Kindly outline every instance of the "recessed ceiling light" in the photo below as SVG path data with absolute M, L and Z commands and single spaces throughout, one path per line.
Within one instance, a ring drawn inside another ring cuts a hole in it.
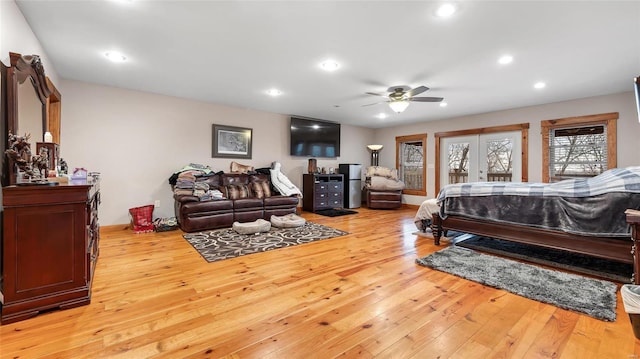
M 323 70 L 331 72 L 336 70 L 340 67 L 339 63 L 334 60 L 324 60 L 320 65 L 320 66 Z
M 122 62 L 126 61 L 126 57 L 121 53 L 116 51 L 108 51 L 110 52 L 106 52 L 105 55 L 110 61 L 115 62 Z
M 447 102 L 440 102 L 439 106 L 442 107 L 447 107 L 448 103 L 447 105 Z
M 537 89 L 542 89 L 546 87 L 546 84 L 543 82 L 538 82 L 534 84 L 534 88 Z
M 385 119 L 387 116 L 387 114 L 385 113 L 379 113 L 379 114 L 375 116 L 380 119 Z
M 281 95 L 282 93 L 281 91 L 275 88 L 273 88 L 266 91 L 267 94 L 274 97 L 277 96 Z
M 449 3 L 444 3 L 446 4 L 443 4 L 437 9 L 436 14 L 439 18 L 440 17 L 444 18 L 452 16 L 456 11 L 456 7 L 453 4 Z
M 498 61 L 499 64 L 503 64 L 503 65 L 511 63 L 513 61 L 513 57 L 510 55 L 504 55 L 500 57 Z

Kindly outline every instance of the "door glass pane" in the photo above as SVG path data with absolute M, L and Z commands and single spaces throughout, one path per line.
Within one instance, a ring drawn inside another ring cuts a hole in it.
M 504 138 L 500 139 L 491 139 L 486 141 L 487 151 L 487 181 L 492 182 L 496 181 L 501 182 L 511 182 L 513 173 L 513 141 L 509 138 Z
M 423 166 L 424 160 L 424 150 L 421 142 L 403 142 L 401 145 L 402 149 L 401 156 L 401 164 L 400 168 L 401 174 L 401 178 L 405 184 L 405 189 L 414 190 L 422 190 L 423 178 L 424 170 Z
M 458 183 L 464 183 L 468 182 L 469 170 L 469 157 L 470 143 L 465 142 L 463 143 L 450 143 L 448 146 L 448 160 L 449 184 Z

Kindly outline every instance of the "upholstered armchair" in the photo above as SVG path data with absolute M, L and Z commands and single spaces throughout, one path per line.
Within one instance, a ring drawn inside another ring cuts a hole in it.
M 391 209 L 400 208 L 402 204 L 402 191 L 405 186 L 404 182 L 398 179 L 397 170 L 378 166 L 371 166 L 367 168 L 365 184 L 365 195 L 367 207 L 374 209 Z

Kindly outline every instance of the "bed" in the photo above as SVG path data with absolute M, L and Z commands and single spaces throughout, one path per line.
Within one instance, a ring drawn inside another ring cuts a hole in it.
M 432 213 L 430 227 L 437 245 L 444 231 L 450 230 L 569 251 L 634 264 L 633 282 L 640 285 L 639 264 L 635 254 L 636 242 L 625 217 L 625 210 L 640 210 L 640 167 L 614 168 L 592 178 L 570 179 L 555 183 L 526 183 L 484 182 L 447 185 L 440 192 L 436 200 L 438 210 L 434 211 L 433 202 L 419 209 L 420 216 L 416 215 L 416 226 L 429 207 Z

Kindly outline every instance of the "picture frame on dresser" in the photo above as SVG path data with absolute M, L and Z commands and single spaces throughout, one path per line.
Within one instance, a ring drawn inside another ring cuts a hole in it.
M 212 150 L 212 157 L 225 158 L 252 159 L 252 128 L 246 128 L 213 124 L 212 127 L 213 131 Z

